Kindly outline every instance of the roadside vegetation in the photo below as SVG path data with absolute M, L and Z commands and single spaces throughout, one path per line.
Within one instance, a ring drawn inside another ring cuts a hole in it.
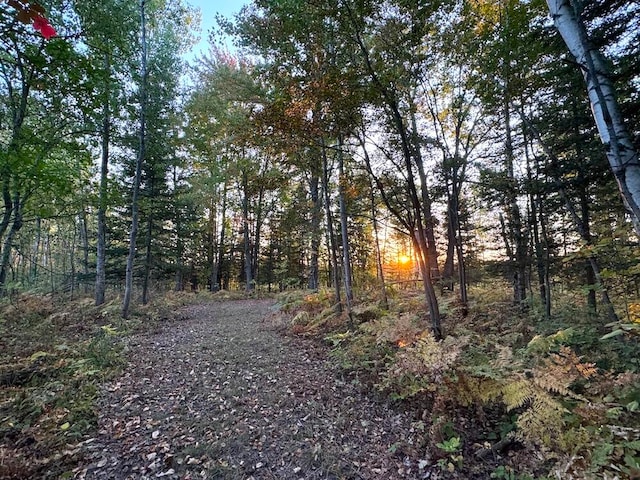
M 453 478 L 539 479 L 635 478 L 640 471 L 640 390 L 638 330 L 640 322 L 636 304 L 629 304 L 630 317 L 618 326 L 623 333 L 611 335 L 605 320 L 587 310 L 580 296 L 569 291 L 558 297 L 555 315 L 541 322 L 541 305 L 514 306 L 506 283 L 489 279 L 470 288 L 469 315 L 463 316 L 454 294 L 442 297 L 446 337 L 438 343 L 428 329 L 427 314 L 416 291 L 391 289 L 388 310 L 373 298 L 354 307 L 351 317 L 336 313 L 327 294 L 298 292 L 282 295 L 282 320 L 291 334 L 312 337 L 330 347 L 332 358 L 352 381 L 415 413 L 416 421 L 415 443 L 397 448 L 424 449 Z
M 100 306 L 95 306 L 92 298 L 82 296 L 72 300 L 61 296 L 23 293 L 5 298 L 0 305 L 0 478 L 69 478 L 69 473 L 81 458 L 83 442 L 88 442 L 95 433 L 97 416 L 96 403 L 102 385 L 120 372 L 127 360 L 127 337 L 133 333 L 152 330 L 162 323 L 179 315 L 177 308 L 195 299 L 194 295 L 170 293 L 147 306 L 137 306 L 126 321 L 120 317 L 120 299 L 113 299 Z

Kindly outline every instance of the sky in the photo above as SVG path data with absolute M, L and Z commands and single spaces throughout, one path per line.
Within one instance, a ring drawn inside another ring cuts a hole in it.
M 244 5 L 249 3 L 249 0 L 187 0 L 184 2 L 201 10 L 202 17 L 200 39 L 200 41 L 193 47 L 192 54 L 188 56 L 189 60 L 208 50 L 208 33 L 211 28 L 215 26 L 215 15 L 218 13 L 230 18 L 235 14 L 239 12 Z

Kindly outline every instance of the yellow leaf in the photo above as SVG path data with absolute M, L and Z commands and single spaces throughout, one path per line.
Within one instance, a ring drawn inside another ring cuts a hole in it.
M 30 361 L 34 362 L 42 358 L 51 355 L 47 352 L 41 351 L 37 351 L 39 352 L 36 352 L 30 356 Z
M 65 431 L 69 429 L 70 427 L 70 423 L 68 422 L 66 422 L 60 426 L 60 429 L 63 431 Z

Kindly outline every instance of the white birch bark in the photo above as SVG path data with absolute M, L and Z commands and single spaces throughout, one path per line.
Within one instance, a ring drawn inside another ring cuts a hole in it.
M 640 162 L 629 133 L 622 118 L 612 81 L 602 55 L 590 42 L 584 25 L 575 10 L 570 0 L 546 0 L 555 25 L 571 53 L 579 64 L 585 79 L 593 114 L 600 137 L 605 147 L 608 160 L 617 182 L 626 207 L 630 211 L 636 235 L 640 236 Z

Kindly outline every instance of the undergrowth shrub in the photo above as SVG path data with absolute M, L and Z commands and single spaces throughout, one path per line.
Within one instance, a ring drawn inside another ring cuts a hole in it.
M 100 306 L 95 306 L 92 298 L 63 299 L 29 294 L 22 294 L 0 302 L 0 436 L 3 440 L 0 455 L 0 478 L 64 478 L 78 462 L 79 448 L 73 448 L 74 443 L 87 438 L 95 429 L 97 416 L 96 404 L 101 384 L 119 372 L 126 360 L 122 342 L 123 335 L 135 331 L 155 328 L 158 322 L 178 317 L 177 307 L 188 303 L 196 296 L 174 295 L 158 299 L 146 306 L 135 305 L 130 320 L 122 320 L 120 316 L 121 302 L 116 298 Z
M 449 300 L 448 315 L 445 326 L 450 335 L 438 343 L 427 330 L 428 324 L 421 297 L 398 291 L 390 297 L 391 309 L 385 312 L 375 303 L 357 305 L 357 325 L 350 325 L 344 320 L 332 324 L 323 319 L 330 317 L 331 301 L 304 293 L 287 293 L 284 309 L 298 333 L 319 334 L 331 347 L 331 358 L 345 370 L 397 401 L 425 409 L 430 424 L 425 430 L 426 443 L 438 459 L 439 446 L 460 437 L 461 451 L 468 451 L 472 444 L 496 441 L 502 445 L 517 444 L 527 453 L 508 461 L 525 461 L 526 465 L 495 465 L 486 475 L 499 478 L 541 478 L 547 475 L 561 479 L 618 478 L 640 478 L 640 375 L 640 347 L 627 331 L 602 339 L 604 322 L 580 306 L 573 294 L 556 301 L 557 312 L 552 319 L 544 320 L 534 303 L 525 311 L 511 303 L 508 286 L 495 281 L 487 286 L 472 288 L 471 312 L 467 317 L 457 316 L 454 301 Z M 483 426 L 477 433 L 463 430 L 469 420 Z M 446 468 L 450 469 L 453 462 L 445 454 Z

